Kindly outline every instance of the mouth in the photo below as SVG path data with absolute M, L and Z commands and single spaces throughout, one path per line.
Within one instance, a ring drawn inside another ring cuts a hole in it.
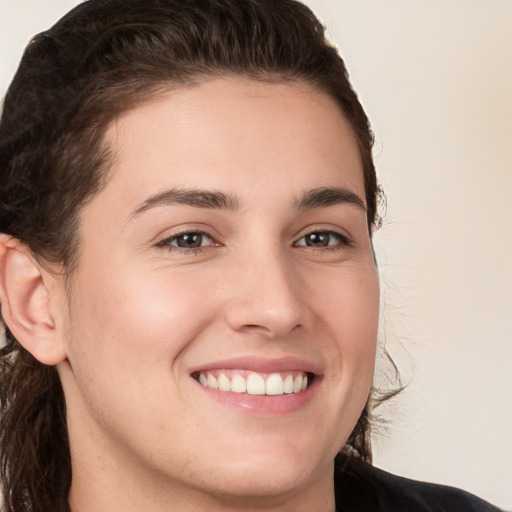
M 226 359 L 213 361 L 191 369 L 189 375 L 199 389 L 203 391 L 203 396 L 244 414 L 254 414 L 257 418 L 282 417 L 303 410 L 309 405 L 318 394 L 323 376 L 322 366 L 310 360 L 288 355 L 272 358 L 249 355 L 241 355 Z
M 217 369 L 213 370 L 205 370 L 193 373 L 192 377 L 204 387 L 228 393 L 233 393 L 251 395 L 256 395 L 279 396 L 304 393 L 312 384 L 315 377 L 314 373 L 299 370 L 267 373 L 263 373 L 242 369 Z

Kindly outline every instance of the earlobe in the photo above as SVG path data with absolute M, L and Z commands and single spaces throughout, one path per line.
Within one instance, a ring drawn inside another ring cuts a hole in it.
M 0 233 L 0 300 L 2 316 L 6 324 L 21 345 L 43 364 L 52 365 L 58 364 L 66 358 L 64 346 L 52 312 L 51 304 L 52 294 L 49 288 L 49 272 L 45 281 L 42 269 L 33 256 L 29 248 L 18 240 Z

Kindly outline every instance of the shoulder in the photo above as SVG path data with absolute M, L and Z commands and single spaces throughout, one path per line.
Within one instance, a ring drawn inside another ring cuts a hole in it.
M 364 512 L 501 512 L 499 509 L 469 493 L 452 487 L 415 481 L 393 475 L 368 464 L 355 461 L 342 468 L 336 468 L 335 475 L 336 505 L 339 511 Z

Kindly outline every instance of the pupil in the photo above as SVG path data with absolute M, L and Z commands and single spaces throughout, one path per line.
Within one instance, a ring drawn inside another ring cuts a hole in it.
M 202 234 L 192 233 L 188 234 L 180 235 L 177 239 L 177 246 L 184 248 L 196 248 L 201 246 L 202 240 Z
M 307 236 L 307 237 L 306 241 L 307 245 L 315 247 L 325 247 L 328 245 L 329 241 L 329 234 L 327 233 L 312 233 Z

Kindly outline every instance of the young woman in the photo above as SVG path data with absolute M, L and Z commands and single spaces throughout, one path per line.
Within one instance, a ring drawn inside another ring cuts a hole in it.
M 289 511 L 492 511 L 496 508 L 462 491 L 405 480 L 372 468 L 369 442 L 378 315 L 379 285 L 371 239 L 378 220 L 379 191 L 372 158 L 372 134 L 365 114 L 349 82 L 342 58 L 325 40 L 322 26 L 305 6 L 292 0 L 90 0 L 77 7 L 48 31 L 32 39 L 6 97 L 0 128 L 0 295 L 6 341 L 1 360 L 1 464 L 5 511 Z

